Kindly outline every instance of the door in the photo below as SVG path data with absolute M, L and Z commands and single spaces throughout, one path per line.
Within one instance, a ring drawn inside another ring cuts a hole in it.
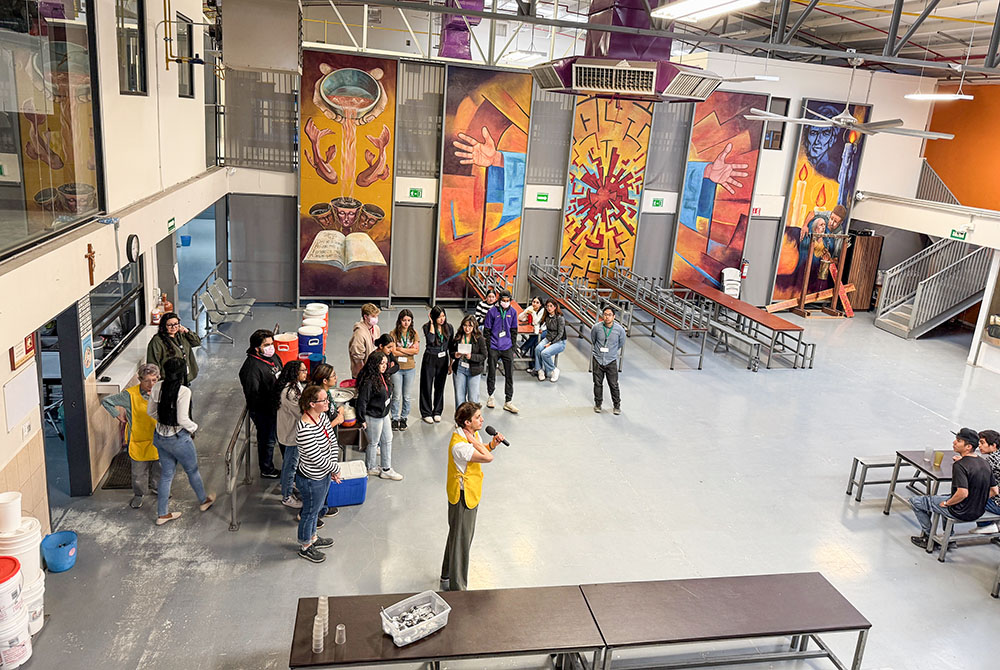
M 780 220 L 776 218 L 763 218 L 753 217 L 749 222 L 744 250 L 744 257 L 749 263 L 747 275 L 742 284 L 741 299 L 753 305 L 764 306 L 770 302 L 774 282 L 777 259 L 780 228 Z

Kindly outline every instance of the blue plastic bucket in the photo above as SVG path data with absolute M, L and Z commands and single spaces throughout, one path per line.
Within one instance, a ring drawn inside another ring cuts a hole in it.
M 77 555 L 77 534 L 73 531 L 61 531 L 46 536 L 41 543 L 42 554 L 49 571 L 55 573 L 63 572 L 72 568 L 75 563 Z
M 191 244 L 191 239 L 192 239 L 190 235 L 180 235 L 180 241 L 182 247 L 189 247 Z

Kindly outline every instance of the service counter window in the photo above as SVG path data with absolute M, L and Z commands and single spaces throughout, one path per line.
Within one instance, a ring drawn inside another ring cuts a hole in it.
M 142 261 L 141 256 L 138 262 L 126 265 L 120 271 L 95 287 L 89 294 L 91 311 L 93 339 L 96 368 L 99 375 L 113 361 L 118 352 L 125 348 L 143 327 L 145 323 L 145 304 L 143 292 Z

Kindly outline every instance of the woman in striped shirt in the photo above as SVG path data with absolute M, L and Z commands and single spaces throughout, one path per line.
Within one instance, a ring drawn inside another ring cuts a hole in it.
M 299 399 L 299 407 L 302 414 L 296 426 L 296 444 L 298 451 L 298 462 L 295 480 L 303 502 L 298 530 L 299 556 L 315 563 L 322 563 L 327 558 L 319 549 L 332 546 L 335 540 L 316 536 L 317 521 L 324 507 L 331 480 L 339 484 L 338 446 L 335 433 L 327 414 L 330 402 L 326 390 L 313 384 L 305 389 Z M 343 408 L 339 408 L 338 417 L 342 420 Z
M 498 291 L 494 288 L 489 288 L 483 300 L 480 300 L 476 307 L 475 313 L 475 317 L 480 327 L 481 328 L 487 313 L 490 309 L 498 300 Z

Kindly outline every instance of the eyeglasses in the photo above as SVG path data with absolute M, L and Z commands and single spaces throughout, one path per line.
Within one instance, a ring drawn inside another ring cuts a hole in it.
M 170 323 L 165 324 L 166 329 L 167 328 L 179 328 L 180 324 L 179 322 L 172 322 Z
M 311 404 L 322 404 L 326 403 L 327 405 L 330 401 L 329 398 L 325 398 L 327 399 L 316 400 L 318 401 L 312 401 Z

